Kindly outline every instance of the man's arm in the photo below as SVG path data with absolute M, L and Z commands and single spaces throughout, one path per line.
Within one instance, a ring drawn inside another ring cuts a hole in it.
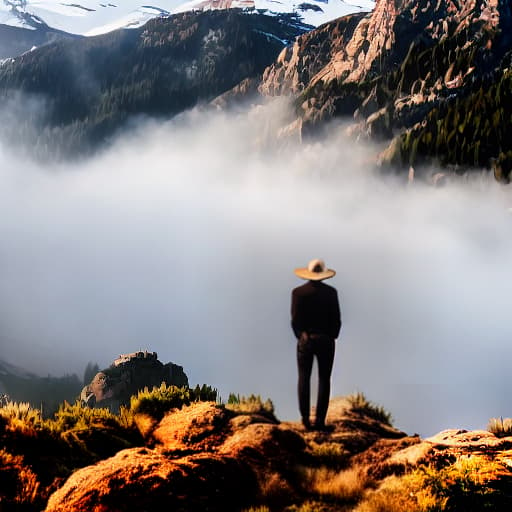
M 300 306 L 300 298 L 294 289 L 292 292 L 291 309 L 291 326 L 297 339 L 300 338 L 301 332 L 303 331 L 303 327 L 300 322 L 300 316 L 299 312 Z
M 334 289 L 333 298 L 332 305 L 333 303 L 333 309 L 332 336 L 335 340 L 337 337 L 338 339 L 342 324 L 341 313 L 339 304 L 338 295 L 336 289 Z

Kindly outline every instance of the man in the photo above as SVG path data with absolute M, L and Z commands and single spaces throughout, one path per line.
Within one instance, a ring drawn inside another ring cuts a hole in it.
M 295 274 L 302 279 L 306 279 L 307 283 L 294 289 L 292 293 L 291 314 L 291 325 L 297 339 L 298 389 L 299 407 L 303 424 L 306 429 L 326 430 L 325 419 L 328 407 L 330 394 L 330 381 L 334 358 L 335 348 L 335 341 L 339 334 L 341 327 L 341 318 L 337 290 L 322 281 L 336 275 L 333 269 L 327 269 L 323 260 L 315 259 L 309 262 L 308 267 L 295 269 Z M 313 360 L 316 355 L 318 365 L 319 381 L 315 422 L 312 428 L 310 421 L 310 384 Z

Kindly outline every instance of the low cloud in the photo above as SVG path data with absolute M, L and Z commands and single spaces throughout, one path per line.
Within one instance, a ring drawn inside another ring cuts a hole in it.
M 275 140 L 272 119 L 285 115 L 281 102 L 239 114 L 192 112 L 168 123 L 145 122 L 121 137 L 106 153 L 76 164 L 42 165 L 0 147 L 0 298 L 1 358 L 42 374 L 81 373 L 89 360 L 106 367 L 118 354 L 140 349 L 157 350 L 160 360 L 182 364 L 192 383 L 211 383 L 226 398 L 230 392 L 271 396 L 282 419 L 297 419 L 295 343 L 289 324 L 290 291 L 300 283 L 292 269 L 320 256 L 338 272 L 332 283 L 339 291 L 344 323 L 338 344 L 333 377 L 333 396 L 359 390 L 391 411 L 399 428 L 428 435 L 445 428 L 481 428 L 491 416 L 511 415 L 506 378 L 512 354 L 509 299 L 512 294 L 511 192 L 484 176 L 455 181 L 440 189 L 374 173 L 369 163 L 375 149 L 344 138 L 342 125 L 332 125 L 328 139 L 298 145 L 289 140 L 284 146 Z

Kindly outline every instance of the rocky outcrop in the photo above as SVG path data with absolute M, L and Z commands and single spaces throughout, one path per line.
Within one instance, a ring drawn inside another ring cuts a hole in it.
M 512 150 L 509 133 L 495 128 L 500 119 L 505 119 L 512 114 L 510 103 L 505 98 L 491 102 L 491 114 L 498 118 L 493 128 L 476 127 L 476 135 L 471 134 L 473 126 L 470 118 L 466 130 L 453 121 L 453 117 L 467 116 L 471 109 L 482 110 L 482 105 L 474 97 L 507 74 L 512 54 L 512 16 L 510 3 L 500 0 L 473 0 L 465 2 L 454 0 L 379 0 L 373 12 L 365 17 L 354 16 L 331 23 L 301 37 L 281 54 L 274 64 L 266 70 L 258 91 L 267 96 L 287 94 L 294 95 L 303 135 L 317 133 L 319 123 L 339 116 L 351 116 L 356 123 L 351 132 L 360 136 L 390 139 L 398 134 L 399 138 L 382 157 L 382 163 L 408 167 L 430 158 L 444 165 L 489 166 L 492 158 L 500 163 L 501 174 L 508 175 L 507 153 Z M 465 131 L 463 137 L 457 137 L 459 152 L 455 151 L 451 139 L 457 135 L 457 130 Z
M 211 402 L 191 405 L 170 413 L 161 420 L 148 439 L 148 447 L 124 450 L 109 459 L 75 472 L 59 490 L 50 497 L 46 512 L 64 511 L 69 512 L 88 510 L 145 510 L 238 510 L 256 499 L 269 474 L 278 474 L 284 486 L 291 468 L 300 457 L 305 445 L 301 435 L 257 416 L 236 414 Z
M 83 388 L 80 397 L 81 401 L 87 406 L 110 407 L 114 409 L 119 409 L 120 405 L 129 405 L 130 397 L 147 387 L 150 389 L 163 383 L 180 387 L 188 386 L 188 379 L 182 367 L 171 362 L 164 364 L 158 360 L 156 353 L 143 351 L 121 355 L 114 361 L 110 367 L 97 373 L 89 384 Z
M 354 34 L 354 31 L 365 15 L 361 14 L 355 14 L 338 19 L 300 37 L 292 44 L 283 49 L 274 64 L 265 70 L 262 81 L 259 87 L 259 92 L 267 96 L 288 95 L 300 93 L 311 83 L 316 75 L 326 68 L 348 44 Z
M 283 503 L 301 491 L 296 486 L 302 467 L 311 463 L 311 446 L 326 442 L 338 444 L 348 453 L 358 453 L 365 450 L 379 440 L 387 439 L 391 442 L 397 442 L 407 436 L 389 425 L 355 410 L 344 400 L 334 400 L 328 418 L 334 427 L 332 432 L 305 432 L 301 424 L 281 423 L 258 414 L 240 414 L 211 402 L 196 403 L 168 413 L 146 436 L 147 447 L 123 450 L 113 457 L 75 472 L 60 489 L 51 496 L 45 512 L 96 510 L 123 511 L 128 506 L 142 510 L 234 510 L 262 499 L 275 503 Z M 404 447 L 404 442 L 396 446 Z
M 75 512 L 108 510 L 110 512 L 120 512 L 126 510 L 149 510 L 154 511 L 175 510 L 179 511 L 194 510 L 208 510 L 212 511 L 235 510 L 247 503 L 247 498 L 254 495 L 254 476 L 241 463 L 234 459 L 213 454 L 197 454 L 175 459 L 170 458 L 162 452 L 145 448 L 122 450 L 113 457 L 97 464 L 78 471 L 69 478 L 65 485 L 50 497 L 46 512 Z
M 43 462 L 34 452 L 36 440 L 33 429 L 30 434 L 30 447 L 24 455 L 16 453 L 28 431 L 18 430 L 0 414 L 1 463 L 0 504 L 8 506 L 20 503 L 28 510 L 42 510 L 46 505 L 46 512 L 150 510 L 178 510 L 238 511 L 260 506 L 276 510 L 298 510 L 305 502 L 319 510 L 351 510 L 359 512 L 373 510 L 460 510 L 471 512 L 509 510 L 512 503 L 512 437 L 499 437 L 488 431 L 447 430 L 427 439 L 408 435 L 391 426 L 388 413 L 358 395 L 332 400 L 327 419 L 331 428 L 326 431 L 306 431 L 300 423 L 279 421 L 258 409 L 231 408 L 211 402 L 200 402 L 169 411 L 160 421 L 135 412 L 135 422 L 153 421 L 138 445 L 131 443 L 94 458 L 84 467 L 77 464 L 83 453 L 82 436 L 65 454 L 74 459 L 75 472 L 67 472 L 67 480 L 45 478 L 49 464 L 57 465 L 61 461 L 44 436 L 40 439 L 48 453 Z M 86 431 L 80 428 L 67 431 L 73 437 L 86 435 Z

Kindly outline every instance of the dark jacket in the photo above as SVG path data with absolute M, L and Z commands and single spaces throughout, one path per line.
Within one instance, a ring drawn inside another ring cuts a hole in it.
M 302 332 L 322 334 L 326 335 L 334 339 L 338 337 L 341 326 L 341 316 L 337 292 L 336 289 L 326 284 L 322 281 L 308 281 L 303 285 L 296 288 L 292 292 L 291 317 L 291 325 L 296 337 L 299 338 Z

